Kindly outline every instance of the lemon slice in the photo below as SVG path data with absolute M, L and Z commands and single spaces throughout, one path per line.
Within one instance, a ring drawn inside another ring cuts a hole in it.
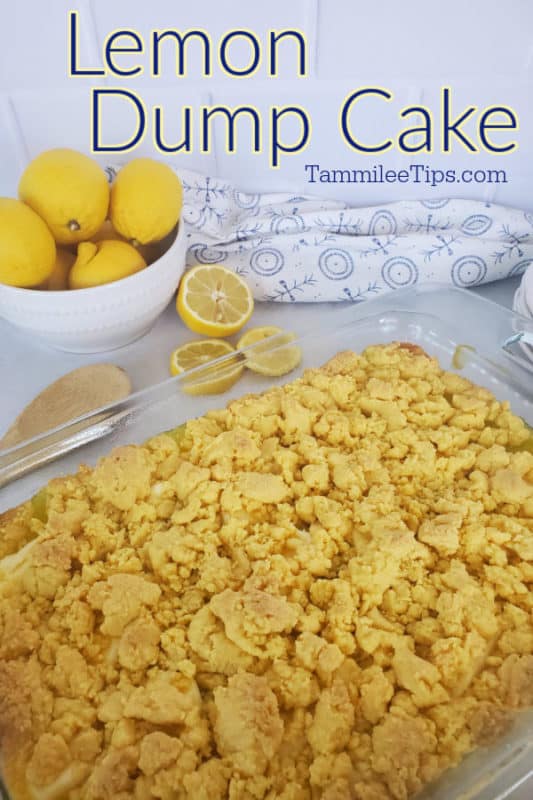
M 246 366 L 254 372 L 269 376 L 276 377 L 286 374 L 298 366 L 301 361 L 302 355 L 301 348 L 295 345 L 288 346 L 296 337 L 292 332 L 284 332 L 281 328 L 274 326 L 265 326 L 251 329 L 245 332 L 238 341 L 237 348 L 239 349 L 254 345 L 249 351 L 245 352 Z M 277 336 L 275 340 L 259 343 L 273 336 Z
M 244 369 L 244 363 L 236 359 L 223 364 L 211 365 L 212 361 L 235 352 L 233 346 L 226 341 L 213 339 L 188 342 L 172 352 L 170 359 L 170 371 L 172 375 L 177 375 L 192 369 L 203 367 L 203 369 L 198 369 L 183 386 L 183 391 L 191 395 L 218 394 L 228 390 L 240 377 Z
M 239 331 L 246 323 L 252 314 L 254 303 L 250 289 L 242 279 L 228 268 L 217 264 L 213 265 L 197 265 L 184 274 L 179 288 L 176 306 L 182 321 L 194 332 L 210 336 L 229 336 Z

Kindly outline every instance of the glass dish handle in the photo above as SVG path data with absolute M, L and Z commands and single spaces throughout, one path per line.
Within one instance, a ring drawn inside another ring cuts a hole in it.
M 127 408 L 116 413 L 106 412 L 100 412 L 72 422 L 60 428 L 47 433 L 5 452 L 0 454 L 0 488 L 19 478 L 43 465 L 55 460 L 69 452 L 113 432 L 120 425 L 124 424 L 131 413 L 131 409 Z

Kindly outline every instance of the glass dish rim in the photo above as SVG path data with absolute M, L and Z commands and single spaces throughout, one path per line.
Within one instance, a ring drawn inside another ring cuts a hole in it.
M 486 308 L 496 308 L 503 315 L 512 320 L 520 316 L 509 309 L 465 290 L 447 285 L 436 284 L 402 290 L 361 304 L 358 315 L 351 315 L 352 306 L 338 311 L 342 321 L 337 327 L 329 329 L 332 334 L 353 326 L 355 332 L 358 327 L 378 319 L 386 321 L 387 317 L 410 318 L 414 323 L 433 320 L 442 326 L 443 330 L 437 332 L 438 343 L 452 347 L 458 343 L 450 338 L 452 324 L 449 318 L 421 309 L 402 307 L 375 308 L 381 302 L 394 304 L 394 296 L 406 298 L 420 294 L 429 294 L 443 290 L 452 295 L 462 296 L 475 305 L 482 305 Z M 470 779 L 465 794 L 461 793 L 462 800 L 480 799 L 510 772 L 520 771 L 518 775 L 513 774 L 510 783 L 490 796 L 491 800 L 503 800 L 533 774 L 533 767 L 526 759 L 533 745 L 514 743 L 505 755 L 504 751 L 491 762 L 487 762 L 487 770 L 475 784 Z M 151 395 L 154 405 L 171 397 L 172 388 L 202 371 L 203 366 L 139 390 L 123 400 L 105 406 L 33 439 L 0 453 L 0 463 L 3 455 L 22 449 L 33 442 L 39 441 L 54 432 L 59 433 L 74 423 L 90 419 L 101 413 L 123 407 L 128 401 L 146 398 L 146 402 L 132 405 L 131 413 L 142 413 L 150 404 Z M 494 364 L 483 354 L 476 352 L 469 355 L 469 359 L 477 362 L 506 386 L 512 386 L 502 364 Z M 313 329 L 301 332 L 293 342 L 297 344 L 327 335 L 328 329 L 319 330 Z M 234 361 L 236 353 L 220 357 L 211 364 L 221 366 Z M 530 406 L 531 402 L 519 380 L 518 393 Z M 11 799 L 0 777 L 0 798 Z M 236 352 L 243 353 L 256 346 L 253 345 Z M 169 390 L 168 394 L 157 396 L 163 389 Z M 221 403 L 225 403 L 224 396 L 220 396 Z M 285 376 L 286 380 L 291 380 L 291 376 Z M 279 344 L 286 347 L 286 341 Z
M 0 449 L 0 464 L 4 456 L 12 456 L 25 449 L 28 445 L 37 443 L 52 434 L 68 428 L 71 424 L 81 422 L 97 416 L 101 413 L 119 409 L 128 402 L 141 400 L 166 387 L 177 386 L 204 371 L 205 366 L 199 366 L 162 380 L 132 392 L 125 398 L 107 403 L 44 432 L 5 449 Z M 420 294 L 429 294 L 443 290 L 468 299 L 473 303 L 497 308 L 499 312 L 507 313 L 510 318 L 516 318 L 533 327 L 532 321 L 509 308 L 486 298 L 473 294 L 470 290 L 441 283 L 427 283 L 422 286 L 399 289 L 392 293 L 379 297 L 373 297 L 361 303 L 356 303 L 341 309 L 340 314 L 347 317 L 347 312 L 353 310 L 354 306 L 367 308 L 379 304 L 396 296 L 406 298 Z M 252 352 L 267 341 L 275 344 L 287 331 L 283 331 L 257 343 L 236 349 L 233 353 L 221 356 L 210 362 L 210 367 L 222 367 L 226 364 L 234 364 L 234 359 L 242 354 Z M 324 335 L 312 327 L 299 333 L 291 344 L 298 345 L 303 341 Z M 403 313 L 431 317 L 441 322 L 439 315 L 413 309 L 399 308 L 395 310 L 389 309 L 385 313 Z M 506 378 L 501 367 L 489 362 L 484 354 L 477 353 L 473 355 L 488 364 L 492 370 L 496 369 L 502 373 L 502 379 Z M 344 319 L 342 327 L 357 323 L 357 319 Z M 279 347 L 286 346 L 286 342 L 279 342 Z M 361 319 L 370 316 L 365 314 Z M 317 308 L 322 304 L 316 303 Z
M 199 377 L 205 371 L 223 373 L 226 366 L 234 368 L 236 360 L 245 363 L 246 354 L 260 348 L 267 340 L 281 348 L 287 344 L 283 339 L 284 332 L 212 360 L 209 365 L 196 367 L 133 392 L 125 398 L 102 406 L 36 436 L 0 451 L 0 489 L 10 483 L 18 477 L 75 449 L 81 449 L 86 445 L 102 437 L 130 414 L 161 401 L 170 392 L 179 391 L 179 387 Z M 336 331 L 361 323 L 373 316 L 384 314 L 399 314 L 434 320 L 449 327 L 449 321 L 441 318 L 437 313 L 402 307 L 376 310 L 381 305 L 394 304 L 395 297 L 408 303 L 411 298 L 443 292 L 454 295 L 474 305 L 495 309 L 512 320 L 519 320 L 522 327 L 533 329 L 532 322 L 506 307 L 475 294 L 467 289 L 440 283 L 429 283 L 399 290 L 339 309 L 339 324 L 335 327 Z M 475 352 L 468 355 L 469 360 L 476 361 L 491 374 L 496 373 L 501 382 L 519 393 L 525 401 L 530 402 L 522 379 L 516 381 L 514 375 L 511 383 L 503 367 L 490 361 L 485 353 Z M 317 337 L 322 337 L 329 331 L 313 327 L 301 330 L 291 344 L 303 346 Z M 499 350 L 516 363 L 516 358 L 508 353 L 502 343 Z M 353 316 L 355 308 L 362 309 L 362 314 Z

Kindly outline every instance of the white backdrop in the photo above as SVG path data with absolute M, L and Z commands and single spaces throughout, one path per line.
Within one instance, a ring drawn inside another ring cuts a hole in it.
M 237 154 L 228 154 L 220 137 L 211 154 L 192 153 L 168 158 L 179 166 L 229 178 L 245 190 L 310 192 L 363 205 L 407 198 L 434 199 L 448 194 L 533 209 L 533 3 L 529 0 L 451 0 L 437 6 L 424 0 L 382 0 L 377 4 L 362 0 L 195 0 L 191 2 L 172 0 L 49 0 L 5 0 L 0 5 L 0 194 L 15 194 L 19 174 L 27 160 L 46 147 L 67 146 L 90 152 L 90 86 L 124 87 L 140 93 L 148 104 L 161 103 L 170 135 L 180 133 L 180 106 L 253 104 L 265 112 L 272 104 L 299 103 L 308 110 L 313 122 L 312 142 L 305 152 L 283 158 L 281 170 L 270 170 L 266 153 L 254 154 L 241 144 Z M 189 77 L 177 78 L 168 67 L 160 78 L 68 78 L 67 73 L 67 11 L 79 11 L 81 63 L 97 67 L 102 62 L 102 45 L 107 35 L 118 28 L 136 29 L 147 41 L 152 28 L 207 29 L 215 44 L 226 31 L 237 27 L 253 30 L 265 42 L 268 29 L 298 28 L 308 36 L 310 76 L 296 79 L 291 48 L 284 48 L 278 78 L 267 78 L 264 66 L 251 78 L 231 79 L 215 69 L 212 78 L 202 78 L 198 62 L 192 61 Z M 443 85 L 452 86 L 456 112 L 466 105 L 502 104 L 513 108 L 520 119 L 519 148 L 512 155 L 470 154 L 456 148 L 453 155 L 409 156 L 393 151 L 379 157 L 354 154 L 341 138 L 338 128 L 338 110 L 348 92 L 368 85 L 385 87 L 394 92 L 395 104 L 378 104 L 369 126 L 377 131 L 399 132 L 398 108 L 415 103 L 438 108 L 437 95 Z M 331 168 L 367 168 L 376 162 L 399 170 L 415 162 L 438 168 L 507 169 L 507 184 L 470 184 L 436 189 L 424 184 L 308 185 L 303 166 L 307 163 L 319 163 Z M 106 135 L 120 140 L 131 128 L 130 112 L 122 106 L 106 118 Z M 150 133 L 134 154 L 156 154 Z M 241 134 L 246 141 L 245 122 Z M 125 154 L 114 161 L 132 157 Z

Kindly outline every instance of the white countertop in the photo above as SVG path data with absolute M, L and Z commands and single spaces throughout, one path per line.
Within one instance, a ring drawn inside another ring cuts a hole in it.
M 177 315 L 172 302 L 155 324 L 151 331 L 140 340 L 119 350 L 91 355 L 78 355 L 59 352 L 30 339 L 0 318 L 0 372 L 4 387 L 0 395 L 0 436 L 23 408 L 38 393 L 54 380 L 69 371 L 84 364 L 103 362 L 112 362 L 122 367 L 129 373 L 135 391 L 168 378 L 168 362 L 170 354 L 179 344 L 196 337 L 183 324 Z M 345 303 L 302 304 L 294 303 L 257 303 L 253 318 L 253 325 L 271 324 L 299 332 L 314 328 L 319 317 L 333 314 Z M 520 278 L 513 278 L 475 289 L 476 293 L 510 308 Z
M 6 429 L 25 404 L 49 383 L 66 372 L 83 364 L 107 361 L 115 363 L 126 369 L 130 374 L 135 390 L 159 381 L 168 377 L 168 359 L 171 351 L 180 344 L 195 336 L 182 325 L 172 303 L 162 315 L 148 334 L 136 343 L 110 353 L 85 356 L 61 353 L 31 341 L 0 319 L 0 365 L 2 372 L 3 386 L 0 397 L 0 434 Z M 301 332 L 314 326 L 321 315 L 334 313 L 341 304 L 269 304 L 263 303 L 256 306 L 253 321 L 256 325 L 271 324 Z M 472 290 L 480 295 L 509 308 L 520 279 L 513 278 Z M 509 800 L 530 800 L 533 796 L 533 778 L 510 795 L 505 795 Z M 487 796 L 486 800 L 496 800 Z

